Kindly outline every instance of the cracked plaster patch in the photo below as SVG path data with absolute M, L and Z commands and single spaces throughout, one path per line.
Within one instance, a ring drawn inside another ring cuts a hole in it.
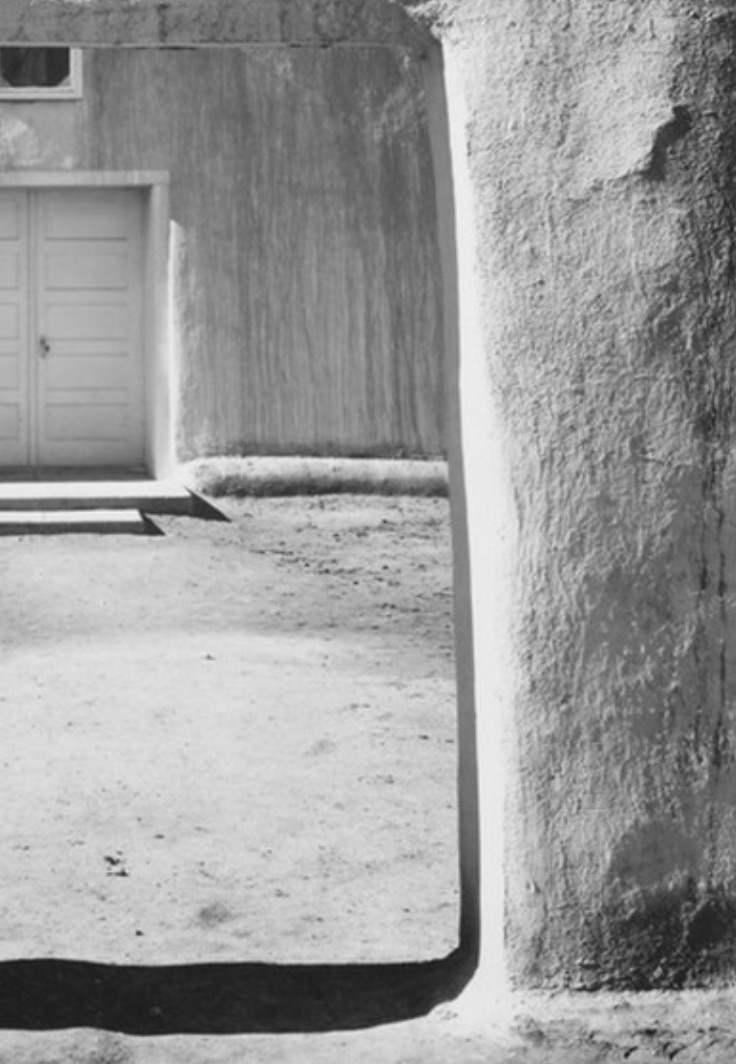
M 40 166 L 69 167 L 72 161 L 58 144 L 53 142 L 45 130 L 42 137 L 31 124 L 17 116 L 0 116 L 0 168 L 35 168 Z
M 0 165 L 7 166 L 21 161 L 27 165 L 33 165 L 41 161 L 42 153 L 36 134 L 29 125 L 17 118 L 10 117 L 0 119 Z
M 580 81 L 579 104 L 569 126 L 567 153 L 576 159 L 581 191 L 634 174 L 646 172 L 651 163 L 657 133 L 673 119 L 673 102 L 670 95 L 670 50 L 674 37 L 671 26 L 664 21 L 655 29 L 648 25 L 632 35 L 614 58 L 602 63 L 599 56 L 594 57 Z

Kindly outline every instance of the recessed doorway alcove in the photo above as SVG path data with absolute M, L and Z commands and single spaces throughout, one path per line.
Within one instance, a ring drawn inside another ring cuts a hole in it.
M 17 959 L 0 964 L 3 1003 L 0 1025 L 19 1027 L 77 1026 L 86 1024 L 135 1033 L 312 1030 L 357 1026 L 420 1015 L 442 1000 L 455 996 L 473 974 L 480 949 L 478 799 L 468 543 L 468 516 L 459 413 L 459 317 L 455 203 L 443 65 L 438 45 L 391 3 L 364 24 L 352 27 L 346 40 L 339 24 L 322 27 L 309 20 L 275 28 L 250 22 L 246 13 L 224 32 L 205 32 L 195 4 L 188 17 L 168 27 L 153 22 L 148 6 L 134 12 L 129 8 L 104 19 L 92 5 L 66 5 L 63 12 L 47 9 L 25 22 L 21 40 L 66 43 L 90 50 L 124 45 L 130 48 L 243 48 L 257 57 L 267 49 L 277 64 L 280 45 L 303 49 L 328 47 L 367 52 L 400 48 L 403 63 L 422 79 L 427 115 L 427 135 L 432 159 L 436 234 L 441 266 L 441 344 L 444 362 L 441 382 L 450 464 L 454 536 L 457 667 L 460 882 L 461 894 L 457 945 L 445 958 L 370 965 L 308 964 L 222 963 L 129 966 L 66 958 Z M 167 389 L 170 400 L 180 385 L 176 334 L 169 316 L 163 326 L 172 363 Z M 176 284 L 176 245 L 169 261 L 169 284 Z M 284 37 L 275 43 L 274 31 Z

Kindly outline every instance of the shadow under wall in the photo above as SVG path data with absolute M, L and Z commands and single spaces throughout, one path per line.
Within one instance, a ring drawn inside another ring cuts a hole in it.
M 44 1030 L 75 1027 L 91 1027 L 133 1035 L 290 1033 L 362 1028 L 420 1017 L 439 1004 L 456 996 L 470 979 L 476 964 L 475 950 L 459 948 L 445 958 L 421 963 L 363 965 L 273 965 L 264 963 L 214 964 L 151 967 L 107 965 L 69 960 L 21 960 L 0 963 L 0 1029 Z

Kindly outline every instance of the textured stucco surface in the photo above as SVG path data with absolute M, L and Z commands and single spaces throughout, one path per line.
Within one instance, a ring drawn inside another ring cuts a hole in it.
M 139 0 L 132 3 L 113 0 L 37 0 L 32 5 L 25 0 L 5 0 L 0 18 L 0 35 L 5 40 L 27 41 L 31 43 L 109 44 L 269 43 L 293 46 L 368 45 L 400 45 L 422 49 L 428 37 L 423 3 L 397 3 L 392 0 L 274 0 Z
M 174 326 L 179 353 L 178 459 L 223 453 L 438 454 L 443 450 L 443 411 L 441 317 L 431 164 L 418 67 L 404 52 L 383 48 L 296 50 L 265 48 L 244 53 L 233 49 L 93 51 L 89 54 L 79 153 L 83 169 L 162 169 L 171 173 L 171 211 L 178 249 L 173 280 Z
M 508 964 L 514 982 L 556 985 L 672 985 L 732 975 L 736 876 L 734 744 L 734 408 L 734 245 L 733 14 L 719 6 L 585 0 L 574 5 L 533 5 L 508 0 L 485 10 L 459 7 L 447 51 L 465 79 L 471 180 L 477 224 L 486 360 L 504 423 L 495 443 L 505 454 L 517 504 L 519 546 L 513 618 L 515 695 L 509 740 L 506 872 Z

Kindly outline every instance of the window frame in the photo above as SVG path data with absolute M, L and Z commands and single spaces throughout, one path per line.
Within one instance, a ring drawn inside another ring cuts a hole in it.
M 0 101 L 5 102 L 15 101 L 20 102 L 80 99 L 82 95 L 82 52 L 80 48 L 69 47 L 69 76 L 66 83 L 59 86 L 30 86 L 14 87 L 0 84 Z M 0 53 L 3 48 L 20 47 L 17 43 L 5 41 L 0 44 Z M 63 45 L 55 45 L 52 47 L 67 47 Z

